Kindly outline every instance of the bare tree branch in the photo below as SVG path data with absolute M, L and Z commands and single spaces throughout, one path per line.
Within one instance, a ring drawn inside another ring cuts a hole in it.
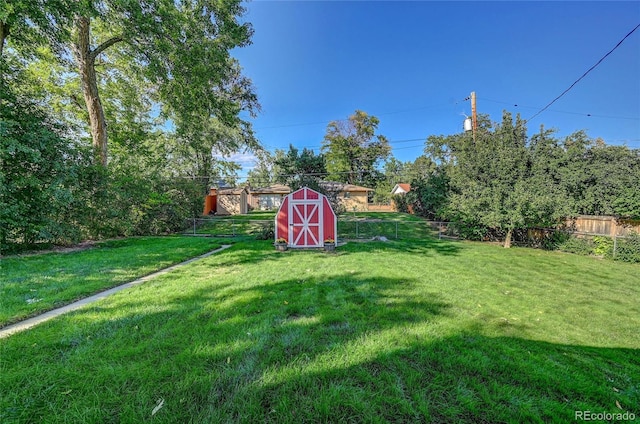
M 98 55 L 111 46 L 119 42 L 124 41 L 124 40 L 125 39 L 120 36 L 115 36 L 104 42 L 94 49 L 91 53 L 91 59 L 94 60 Z

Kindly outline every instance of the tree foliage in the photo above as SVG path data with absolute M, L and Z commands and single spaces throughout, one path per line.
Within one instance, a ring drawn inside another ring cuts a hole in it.
M 384 176 L 376 167 L 380 162 L 388 157 L 390 153 L 390 146 L 385 136 L 375 134 L 379 123 L 379 119 L 357 109 L 347 120 L 339 121 L 333 121 L 328 125 L 322 146 L 322 151 L 325 155 L 328 179 L 339 182 L 375 187 L 379 181 L 383 180 Z
M 507 232 L 505 247 L 510 246 L 510 240 L 512 229 L 526 226 L 528 219 L 528 205 L 531 199 L 526 188 L 528 178 L 525 127 L 518 115 L 514 124 L 511 115 L 505 112 L 502 123 L 496 126 L 493 131 L 479 131 L 475 140 L 468 134 L 462 135 L 454 146 L 456 166 L 452 168 L 450 175 L 453 189 L 450 198 L 450 213 L 463 222 L 476 222 L 487 227 L 503 229 Z
M 200 148 L 202 138 L 207 137 L 217 141 L 217 150 L 237 148 L 237 144 L 221 142 L 218 132 L 212 135 L 212 127 L 225 126 L 241 135 L 242 147 L 257 147 L 250 124 L 240 117 L 240 112 L 255 113 L 259 107 L 252 83 L 243 75 L 238 62 L 229 55 L 230 50 L 248 45 L 252 34 L 251 24 L 240 21 L 244 11 L 240 1 L 233 0 L 221 2 L 211 0 L 161 1 L 94 0 L 83 2 L 59 0 L 29 2 L 19 0 L 9 3 L 0 13 L 2 45 L 7 38 L 16 53 L 33 61 L 36 56 L 52 75 L 56 66 L 63 65 L 57 74 L 63 85 L 74 89 L 65 91 L 66 101 L 83 109 L 77 112 L 91 137 L 96 155 L 96 163 L 106 166 L 108 157 L 107 144 L 112 132 L 121 138 L 135 138 L 152 123 L 151 105 L 156 105 L 162 121 L 170 120 L 180 137 Z
M 440 217 L 455 221 L 469 233 L 481 238 L 491 232 L 505 237 L 505 246 L 509 246 L 512 232 L 517 229 L 540 228 L 563 226 L 566 218 L 582 214 L 593 215 L 613 215 L 632 218 L 640 216 L 640 151 L 621 146 L 608 146 L 601 140 L 590 139 L 584 131 L 578 131 L 560 140 L 554 136 L 554 131 L 541 126 L 539 132 L 528 138 L 522 120 L 505 112 L 501 123 L 491 123 L 486 116 L 481 116 L 475 143 L 470 134 L 428 137 L 425 153 L 437 165 L 437 172 L 412 181 L 412 192 L 408 199 L 417 213 L 431 218 Z
M 253 112 L 258 106 L 251 82 L 241 74 L 239 64 L 228 54 L 231 49 L 248 45 L 252 32 L 251 25 L 238 21 L 244 10 L 239 1 L 219 2 L 208 0 L 145 2 L 132 2 L 120 0 L 94 0 L 90 13 L 75 15 L 72 48 L 71 48 L 82 83 L 82 88 L 89 116 L 94 147 L 102 164 L 106 165 L 107 124 L 100 98 L 95 60 L 104 55 L 101 65 L 109 71 L 121 56 L 127 58 L 128 74 L 147 83 L 147 87 L 153 87 L 152 99 L 162 105 L 163 115 L 172 120 L 178 131 L 189 135 L 197 144 L 202 136 L 211 134 L 211 119 L 229 127 L 246 131 L 249 124 L 238 118 L 241 110 Z
M 0 0 L 0 58 L 4 55 L 4 49 L 6 45 L 19 52 L 23 57 L 32 58 L 38 54 L 37 48 L 44 45 L 49 45 L 55 52 L 63 52 L 65 43 L 69 40 L 70 34 L 69 30 L 74 14 L 83 11 L 84 3 L 70 0 Z
M 288 185 L 293 191 L 303 187 L 307 187 L 323 192 L 319 184 L 324 178 L 326 171 L 325 162 L 325 158 L 323 154 L 316 155 L 314 151 L 310 149 L 304 148 L 301 152 L 291 144 L 288 151 L 279 157 L 275 159 L 274 163 L 280 173 L 274 178 L 277 183 Z
M 60 125 L 44 109 L 27 98 L 11 89 L 9 83 L 19 84 L 20 74 L 8 79 L 6 74 L 0 80 L 0 249 L 3 251 L 9 241 L 31 244 L 38 240 L 53 241 L 66 232 L 64 227 L 67 223 L 58 219 L 68 205 L 73 195 L 72 187 L 77 176 L 77 164 L 81 153 L 65 135 L 64 127 Z
M 236 165 L 223 158 L 241 150 L 261 151 L 248 119 L 259 110 L 255 89 L 229 51 L 249 44 L 252 31 L 250 24 L 242 21 L 244 10 L 239 1 L 191 0 L 187 1 L 69 0 L 14 0 L 0 2 L 0 75 L 2 86 L 0 125 L 2 135 L 0 150 L 0 194 L 3 243 L 27 243 L 167 232 L 182 228 L 185 219 L 201 212 L 202 194 L 215 177 L 233 173 Z
M 405 202 L 412 205 L 412 209 L 414 213 L 432 220 L 434 220 L 444 215 L 448 202 L 448 196 L 450 188 L 450 180 L 448 175 L 440 169 L 425 177 L 418 177 L 413 179 L 411 183 L 411 191 L 407 193 Z
M 284 151 L 277 148 L 273 154 L 266 150 L 257 152 L 257 160 L 255 165 L 248 173 L 247 181 L 251 187 L 266 187 L 275 184 L 277 179 L 278 175 L 282 173 L 279 167 L 275 163 L 276 160 L 284 156 Z

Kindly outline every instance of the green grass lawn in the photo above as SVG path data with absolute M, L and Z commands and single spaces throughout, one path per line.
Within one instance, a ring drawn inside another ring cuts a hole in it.
M 188 422 L 295 423 L 336 422 L 533 423 L 574 422 L 576 411 L 640 414 L 640 266 L 561 253 L 517 248 L 507 250 L 492 244 L 428 240 L 346 244 L 334 254 L 312 251 L 275 252 L 270 241 L 242 241 L 227 250 L 25 332 L 0 340 L 0 423 L 27 422 Z
M 85 251 L 70 253 L 52 253 L 29 256 L 17 256 L 0 259 L 0 327 L 69 303 L 75 300 L 135 279 L 219 247 L 221 242 L 209 238 L 177 237 L 143 237 L 102 242 Z

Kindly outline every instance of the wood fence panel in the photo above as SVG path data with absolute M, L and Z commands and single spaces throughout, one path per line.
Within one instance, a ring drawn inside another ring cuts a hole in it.
M 582 215 L 573 220 L 568 220 L 568 225 L 573 225 L 576 232 L 580 233 L 610 236 L 628 236 L 632 231 L 640 233 L 640 220 L 633 220 L 617 219 L 612 216 L 598 216 Z
M 368 204 L 367 210 L 373 212 L 395 212 L 395 210 L 393 205 L 378 204 Z

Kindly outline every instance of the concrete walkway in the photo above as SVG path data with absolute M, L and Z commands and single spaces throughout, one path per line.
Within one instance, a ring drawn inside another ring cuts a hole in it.
M 123 290 L 139 285 L 156 277 L 165 274 L 183 266 L 210 256 L 231 247 L 231 245 L 222 245 L 222 247 L 186 261 L 177 264 L 148 275 L 135 280 L 110 289 L 80 300 L 65 306 L 52 310 L 31 318 L 8 326 L 0 329 L 0 339 L 4 338 L 16 333 L 23 331 L 68 312 L 76 310 L 86 305 L 109 296 Z

